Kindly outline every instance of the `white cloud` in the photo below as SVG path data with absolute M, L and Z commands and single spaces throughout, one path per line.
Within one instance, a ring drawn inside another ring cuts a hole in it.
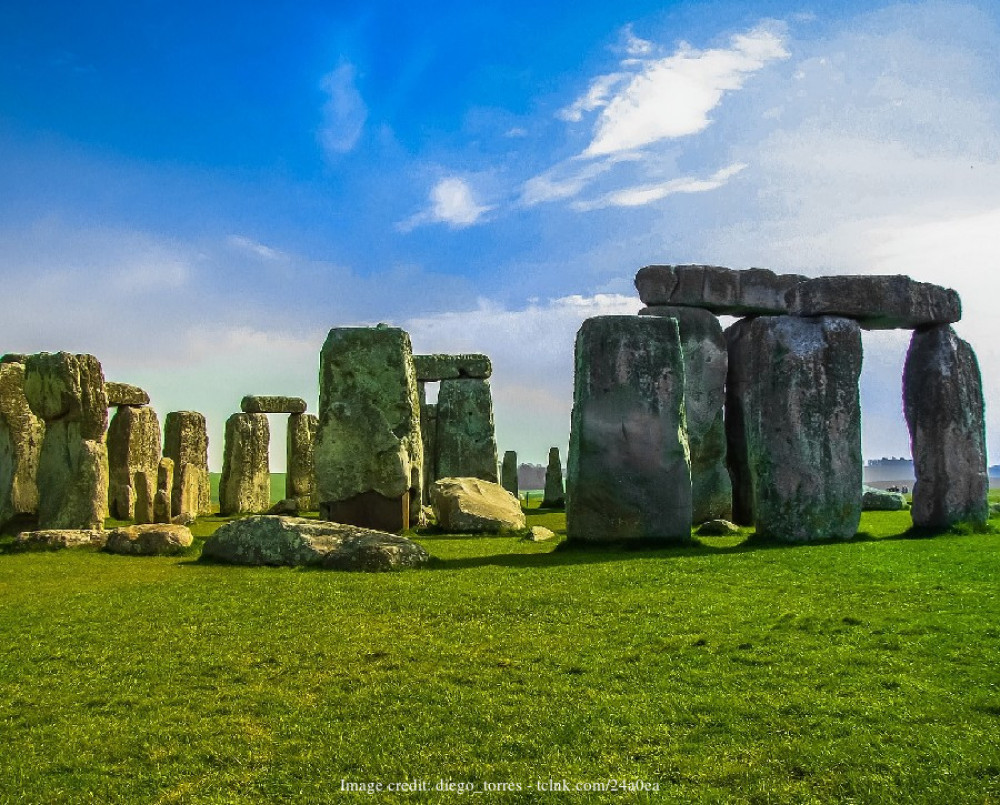
M 607 106 L 612 90 L 629 77 L 627 73 L 620 72 L 599 76 L 593 79 L 586 93 L 569 106 L 562 109 L 557 113 L 558 117 L 569 122 L 577 122 L 581 121 L 585 113 Z
M 691 176 L 674 179 L 664 182 L 631 187 L 614 191 L 593 200 L 572 203 L 572 208 L 579 211 L 587 211 L 612 207 L 638 207 L 660 200 L 670 195 L 681 193 L 695 193 L 711 191 L 725 185 L 731 177 L 739 173 L 747 167 L 745 163 L 737 163 L 721 169 L 704 180 Z
M 361 95 L 356 86 L 356 70 L 353 64 L 345 62 L 323 77 L 320 88 L 329 96 L 322 109 L 322 123 L 318 134 L 321 145 L 330 156 L 345 154 L 353 149 L 361 136 L 368 112 L 367 108 Z
M 232 235 L 227 238 L 228 245 L 237 250 L 246 252 L 264 260 L 275 261 L 286 259 L 286 256 L 281 252 L 244 236 Z
M 440 179 L 431 190 L 429 196 L 429 207 L 397 225 L 400 231 L 407 232 L 418 226 L 433 223 L 443 223 L 452 228 L 464 228 L 479 222 L 494 206 L 479 205 L 468 182 L 460 177 L 452 176 Z

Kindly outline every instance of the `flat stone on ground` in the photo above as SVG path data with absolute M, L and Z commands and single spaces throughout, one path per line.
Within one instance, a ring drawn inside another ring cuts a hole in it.
M 44 529 L 40 530 L 21 532 L 16 539 L 16 546 L 21 549 L 28 550 L 56 550 L 79 547 L 100 547 L 104 545 L 108 533 L 99 529 Z
M 438 480 L 431 486 L 431 499 L 438 526 L 445 531 L 459 533 L 483 532 L 494 533 L 503 530 L 519 530 L 525 528 L 526 520 L 518 499 L 498 484 L 467 477 L 450 477 Z
M 117 528 L 108 532 L 104 550 L 110 553 L 140 556 L 156 556 L 173 555 L 181 552 L 193 543 L 193 535 L 188 527 L 178 524 L 145 524 Z
M 896 511 L 908 509 L 908 505 L 905 496 L 899 493 L 866 486 L 862 487 L 862 511 Z

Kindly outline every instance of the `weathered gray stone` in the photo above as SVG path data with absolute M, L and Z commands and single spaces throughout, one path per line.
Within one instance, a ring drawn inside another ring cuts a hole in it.
M 425 504 L 430 501 L 430 487 L 438 478 L 436 457 L 437 447 L 437 404 L 426 403 L 425 383 L 418 383 L 418 394 L 420 410 L 421 436 L 423 451 L 423 500 Z
M 0 359 L 0 364 L 4 364 L 15 363 L 24 364 L 27 358 L 27 354 L 15 353 L 5 353 Z
M 38 506 L 37 471 L 45 427 L 43 422 L 31 410 L 24 392 L 24 377 L 25 369 L 22 363 L 10 361 L 0 364 L 0 527 L 15 516 L 35 513 Z
M 157 524 L 170 524 L 173 515 L 171 502 L 174 473 L 174 464 L 172 459 L 164 457 L 158 462 L 157 473 L 157 486 L 154 498 L 153 517 L 153 522 Z
M 105 381 L 108 407 L 123 406 L 146 406 L 151 402 L 148 393 L 139 387 L 129 384 L 110 381 Z
M 408 538 L 349 525 L 301 518 L 256 516 L 233 521 L 221 527 L 206 541 L 202 554 L 203 559 L 243 565 L 312 566 L 341 570 L 379 571 L 422 566 L 428 562 L 429 556 L 425 550 Z
M 974 351 L 968 343 L 958 337 L 949 325 L 914 331 L 905 362 L 903 380 L 904 410 L 910 434 L 915 476 L 911 512 L 915 526 L 940 528 L 964 521 L 980 524 L 985 523 L 989 515 L 987 498 L 989 487 L 986 458 L 984 403 L 980 371 Z
M 147 477 L 155 477 L 160 457 L 161 436 L 159 422 L 155 411 L 149 407 L 120 406 L 110 421 L 107 436 L 107 446 L 109 469 L 109 509 L 111 517 L 121 520 L 131 520 L 135 518 L 135 508 L 136 492 L 133 485 L 136 472 L 143 471 Z
M 567 480 L 567 536 L 570 541 L 611 542 L 626 540 L 668 540 L 689 543 L 692 513 L 690 463 L 684 404 L 684 364 L 677 321 L 664 317 L 604 316 L 585 320 L 576 337 L 574 395 Z
M 422 485 L 423 452 L 417 387 L 409 335 L 400 329 L 380 325 L 373 328 L 332 328 L 321 351 L 319 421 L 314 450 L 320 515 L 325 519 L 395 531 L 402 530 L 418 520 Z
M 134 495 L 133 519 L 136 524 L 153 524 L 155 517 L 155 501 L 157 490 L 156 485 L 159 465 L 157 461 L 156 467 L 153 471 L 145 470 L 139 470 L 133 473 L 131 490 Z
M 286 450 L 286 473 L 285 494 L 286 498 L 295 500 L 299 511 L 318 511 L 319 503 L 316 488 L 315 457 L 314 458 L 315 436 L 318 426 L 318 417 L 311 414 L 291 414 L 288 418 Z
M 284 396 L 275 396 L 247 395 L 242 398 L 241 405 L 241 412 L 248 413 L 279 414 L 283 413 L 292 414 L 304 414 L 307 407 L 305 400 L 296 397 Z
M 491 362 L 488 356 L 481 354 L 430 354 L 426 355 L 414 355 L 413 359 L 418 382 L 435 382 L 450 379 L 468 378 L 473 379 L 486 379 L 490 377 L 492 372 Z
M 104 545 L 107 533 L 100 529 L 44 529 L 40 530 L 22 532 L 16 537 L 15 548 L 22 550 L 56 550 L 80 547 L 100 547 Z
M 501 486 L 515 497 L 519 497 L 519 489 L 517 471 L 517 453 L 511 450 L 505 452 L 503 457 L 501 469 Z
M 714 313 L 740 316 L 765 314 L 778 315 L 788 312 L 785 295 L 789 288 L 808 278 L 800 275 L 779 275 L 767 269 L 753 268 L 745 270 L 734 270 L 722 267 L 701 265 L 652 265 L 641 268 L 634 279 L 641 301 L 647 305 L 667 305 L 703 308 Z
M 861 509 L 862 468 L 859 387 L 862 352 L 860 328 L 855 321 L 837 317 L 802 318 L 786 316 L 754 319 L 747 335 L 750 354 L 749 397 L 746 413 L 747 449 L 754 496 L 753 508 L 758 535 L 790 542 L 852 538 L 857 531 Z
M 477 478 L 494 483 L 498 482 L 498 466 L 491 391 L 488 379 L 448 379 L 441 382 L 437 405 L 436 469 L 439 477 L 464 477 Z
M 732 484 L 726 466 L 726 433 L 724 420 L 725 390 L 728 361 L 726 339 L 717 316 L 705 310 L 673 306 L 646 307 L 639 315 L 654 315 L 675 318 L 678 323 L 684 357 L 685 375 L 685 407 L 691 460 L 693 524 L 715 519 L 725 519 L 732 516 Z
M 494 533 L 504 530 L 518 530 L 526 528 L 526 520 L 518 499 L 498 484 L 471 477 L 449 477 L 437 480 L 431 488 L 431 499 L 438 526 L 448 532 L 462 533 L 479 532 Z
M 166 414 L 164 425 L 164 456 L 173 460 L 175 469 L 171 508 L 175 514 L 182 513 L 197 515 L 211 514 L 212 510 L 208 464 L 208 440 L 205 416 L 196 411 L 177 411 Z
M 267 515 L 276 515 L 297 517 L 300 513 L 300 506 L 298 500 L 294 498 L 285 498 L 272 505 L 266 512 Z
M 182 552 L 194 542 L 191 531 L 185 525 L 166 524 L 146 524 L 121 527 L 108 532 L 104 550 L 110 553 L 137 556 L 162 556 L 175 555 Z
M 268 462 L 269 428 L 266 415 L 238 413 L 230 416 L 226 423 L 223 468 L 219 486 L 220 514 L 224 516 L 240 513 L 263 513 L 270 507 L 270 479 Z
M 696 533 L 701 536 L 733 536 L 739 534 L 739 527 L 735 524 L 723 518 L 718 518 L 702 523 L 697 529 Z
M 562 464 L 558 447 L 550 447 L 545 475 L 544 497 L 541 506 L 545 508 L 565 508 L 565 494 L 563 481 Z
M 748 451 L 746 427 L 751 375 L 751 343 L 749 335 L 753 318 L 745 318 L 738 321 L 725 330 L 727 346 L 727 375 L 725 393 L 725 407 L 726 459 L 731 481 L 732 495 L 732 520 L 743 527 L 754 525 L 753 506 L 753 493 Z
M 105 438 L 107 423 L 107 399 L 101 365 L 93 355 L 77 355 L 62 352 L 33 354 L 26 358 L 24 385 L 25 395 L 34 414 L 45 420 L 46 430 L 40 453 L 36 478 L 39 493 L 38 524 L 40 529 L 92 529 L 101 527 L 108 512 L 108 465 Z
M 862 492 L 862 511 L 894 511 L 905 510 L 908 506 L 906 499 L 901 493 L 884 490 L 863 485 Z
M 832 315 L 857 320 L 863 328 L 868 330 L 891 329 L 912 329 L 932 325 L 952 323 L 961 320 L 961 302 L 957 292 L 937 285 L 915 281 L 904 275 L 849 275 L 822 277 L 808 280 L 793 287 L 785 295 L 790 314 L 805 316 Z
M 529 529 L 529 532 L 525 539 L 532 542 L 540 542 L 549 541 L 556 538 L 556 534 L 549 529 L 539 526 L 534 526 Z

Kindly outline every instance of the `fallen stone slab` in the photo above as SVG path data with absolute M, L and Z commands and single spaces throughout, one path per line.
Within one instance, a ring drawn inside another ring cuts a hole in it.
M 556 538 L 556 534 L 549 529 L 539 526 L 534 526 L 530 528 L 528 535 L 524 538 L 528 541 L 537 542 L 549 541 Z
M 634 280 L 642 303 L 651 306 L 667 305 L 703 308 L 717 314 L 736 315 L 778 315 L 787 313 L 786 292 L 795 285 L 806 280 L 805 276 L 793 274 L 780 275 L 767 269 L 755 268 L 736 270 L 718 266 L 698 265 L 650 265 L 639 270 Z
M 249 517 L 227 523 L 206 541 L 201 559 L 244 565 L 293 566 L 314 566 L 337 570 L 381 571 L 426 565 L 430 557 L 422 547 L 404 537 L 351 525 L 309 519 L 263 515 Z
M 906 498 L 901 494 L 867 486 L 862 487 L 862 511 L 899 511 L 908 508 Z
M 739 534 L 739 526 L 728 520 L 719 518 L 708 521 L 703 523 L 697 528 L 696 533 L 701 536 L 731 536 Z
M 464 378 L 477 379 L 488 379 L 492 373 L 492 366 L 489 357 L 483 354 L 427 354 L 413 356 L 414 365 L 418 382 L 435 382 L 443 380 Z
M 241 402 L 241 409 L 242 413 L 261 414 L 301 414 L 305 412 L 307 407 L 306 401 L 298 397 L 282 396 L 272 396 L 246 395 Z
M 16 537 L 15 546 L 23 550 L 56 550 L 81 547 L 103 547 L 108 533 L 98 529 L 44 529 L 40 530 L 22 532 Z
M 854 319 L 866 330 L 897 329 L 910 329 L 956 322 L 961 319 L 961 302 L 957 291 L 929 283 L 917 282 L 904 275 L 846 275 L 815 278 L 801 283 L 789 289 L 785 297 L 789 312 L 794 315 L 809 316 L 831 315 Z
M 144 406 L 150 404 L 150 398 L 147 392 L 135 385 L 110 381 L 106 381 L 105 386 L 107 397 L 108 407 L 125 406 Z
M 431 487 L 431 500 L 438 526 L 447 532 L 464 533 L 477 532 L 494 533 L 504 530 L 520 530 L 526 528 L 526 519 L 517 498 L 498 484 L 471 477 L 450 477 L 438 480 Z
M 183 525 L 175 524 L 145 524 L 117 528 L 107 533 L 104 550 L 109 553 L 138 556 L 159 556 L 174 555 L 182 552 L 194 542 L 190 529 Z

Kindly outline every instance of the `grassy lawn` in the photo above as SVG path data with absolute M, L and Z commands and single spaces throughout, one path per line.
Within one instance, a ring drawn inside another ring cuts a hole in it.
M 106 555 L 88 550 L 0 556 L 0 803 L 459 801 L 470 796 L 436 794 L 437 781 L 521 784 L 521 794 L 478 796 L 480 802 L 737 802 L 980 803 L 1000 801 L 1000 535 L 948 533 L 929 539 L 905 538 L 909 514 L 865 513 L 858 540 L 797 547 L 759 546 L 740 538 L 706 539 L 698 547 L 650 551 L 572 550 L 510 538 L 417 537 L 436 559 L 430 569 L 378 575 L 198 564 L 199 542 L 187 557 L 142 559 Z M 653 794 L 571 794 L 534 791 L 535 780 L 574 783 L 614 779 L 659 785 Z M 359 782 L 427 781 L 429 792 L 391 796 L 341 792 L 341 779 Z M 564 514 L 535 510 L 529 521 L 564 532 Z M 194 530 L 203 537 L 224 521 L 206 517 Z

